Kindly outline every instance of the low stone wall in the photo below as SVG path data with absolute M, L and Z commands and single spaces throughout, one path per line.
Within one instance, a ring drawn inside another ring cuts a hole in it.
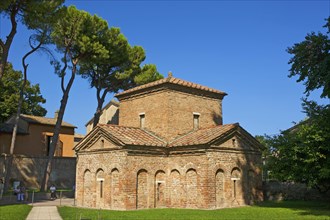
M 27 188 L 32 189 L 34 188 L 39 189 L 43 176 L 44 170 L 46 166 L 47 161 L 47 157 L 40 156 L 36 157 L 27 156 L 21 155 L 14 155 L 11 171 L 10 178 L 10 185 L 11 187 L 14 181 L 20 181 L 24 183 Z M 53 184 L 58 188 L 67 188 L 71 189 L 75 183 L 76 163 L 76 157 L 55 157 L 52 162 L 52 170 L 48 184 L 48 185 Z M 1 154 L 0 159 L 0 178 L 4 179 L 5 171 L 5 165 L 8 158 Z
M 326 194 L 321 194 L 318 190 L 309 188 L 306 185 L 306 184 L 290 182 L 268 181 L 263 183 L 264 195 L 264 200 L 276 201 L 287 200 L 329 200 L 330 196 L 329 193 L 325 195 Z

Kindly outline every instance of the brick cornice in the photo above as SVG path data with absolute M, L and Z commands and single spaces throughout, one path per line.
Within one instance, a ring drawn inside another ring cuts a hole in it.
M 141 86 L 131 89 L 115 95 L 116 98 L 120 101 L 137 97 L 144 96 L 148 94 L 166 90 L 170 90 L 183 92 L 189 94 L 206 97 L 222 100 L 227 94 L 221 91 L 213 89 L 193 83 L 178 79 L 174 78 L 168 78 L 157 81 Z

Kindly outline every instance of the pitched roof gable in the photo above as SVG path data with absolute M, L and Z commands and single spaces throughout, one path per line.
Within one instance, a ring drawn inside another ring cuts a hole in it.
M 169 85 L 175 85 L 183 87 L 190 88 L 207 92 L 222 96 L 228 95 L 225 92 L 204 86 L 177 78 L 170 76 L 169 77 L 162 79 L 149 83 L 129 89 L 120 93 L 118 93 L 114 96 L 119 99 L 129 94 L 136 93 L 139 91 L 145 90 L 164 85 L 168 84 Z
M 85 148 L 90 142 L 90 141 L 100 133 L 103 133 L 104 136 L 113 142 L 120 146 L 130 145 L 139 146 L 147 146 L 162 147 L 166 146 L 166 142 L 152 133 L 143 129 L 133 127 L 129 127 L 109 124 L 99 124 L 89 133 L 76 145 L 74 149 L 78 151 Z
M 168 147 L 188 146 L 209 144 L 222 137 L 229 133 L 238 127 L 240 127 L 238 123 L 234 124 L 231 124 L 216 126 L 209 128 L 196 130 L 189 133 L 185 135 L 179 137 L 173 141 L 169 143 Z
M 195 130 L 179 137 L 169 143 L 164 140 L 151 132 L 140 128 L 106 124 L 100 124 L 95 127 L 75 148 L 76 151 L 87 148 L 98 135 L 102 134 L 106 138 L 110 140 L 120 146 L 136 146 L 159 147 L 167 148 L 178 147 L 194 146 L 199 145 L 211 145 L 220 141 L 225 141 L 227 137 L 237 132 L 245 134 L 243 135 L 248 138 L 248 141 L 260 148 L 259 142 L 255 139 L 237 123 L 233 124 L 221 125 L 203 129 Z
M 116 125 L 102 124 L 103 125 L 98 125 L 101 127 L 114 137 L 124 144 L 127 145 L 151 146 L 164 146 L 166 142 L 161 139 L 154 134 L 146 130 L 134 127 L 129 127 Z

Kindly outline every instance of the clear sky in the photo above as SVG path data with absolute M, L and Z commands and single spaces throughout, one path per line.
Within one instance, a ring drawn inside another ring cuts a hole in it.
M 290 56 L 286 51 L 288 47 L 303 40 L 307 33 L 312 31 L 325 33 L 323 26 L 330 13 L 330 1 L 305 0 L 249 1 L 187 1 L 150 1 L 67 0 L 65 5 L 74 5 L 78 8 L 99 16 L 108 21 L 109 26 L 119 27 L 132 45 L 140 45 L 145 49 L 147 57 L 145 63 L 153 63 L 165 77 L 170 70 L 175 77 L 220 90 L 228 93 L 223 102 L 223 113 L 224 123 L 238 123 L 253 135 L 275 134 L 292 126 L 292 122 L 298 122 L 305 118 L 301 108 L 301 99 L 304 95 L 304 85 L 296 83 L 296 79 L 287 77 L 290 67 L 288 63 Z M 29 59 L 29 67 L 28 78 L 33 84 L 40 83 L 42 95 L 48 100 L 44 107 L 48 110 L 47 117 L 53 117 L 55 111 L 59 109 L 61 95 L 60 82 L 49 63 L 47 56 L 39 53 Z M 95 90 L 90 88 L 87 81 L 77 77 L 70 94 L 64 120 L 77 126 L 76 133 L 85 134 L 85 123 L 92 118 L 96 108 L 96 99 Z M 20 25 L 8 60 L 13 63 L 15 69 L 22 70 L 21 57 L 28 49 L 28 40 L 29 33 Z M 8 33 L 8 21 L 1 16 L 0 31 L 2 40 Z M 322 103 L 329 103 L 329 100 L 319 100 L 319 92 L 314 92 L 310 97 Z M 111 99 L 114 94 L 108 94 L 107 102 Z

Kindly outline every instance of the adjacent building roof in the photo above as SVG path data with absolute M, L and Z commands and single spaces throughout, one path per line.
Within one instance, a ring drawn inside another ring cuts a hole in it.
M 21 114 L 20 116 L 20 120 L 22 120 L 30 124 L 34 124 L 49 125 L 55 126 L 57 119 L 58 118 L 50 118 L 38 116 L 29 115 Z M 4 133 L 11 133 L 13 130 L 13 126 L 14 126 L 13 122 L 14 120 L 14 116 L 13 116 L 4 123 L 0 124 L 0 131 Z M 27 129 L 19 126 L 18 129 L 18 133 L 21 134 L 28 134 L 28 133 Z M 76 128 L 76 126 L 72 125 L 72 124 L 62 121 L 62 127 Z
M 119 102 L 115 101 L 116 100 L 112 100 L 104 106 L 101 111 L 102 112 L 111 105 L 115 105 L 113 106 L 119 107 Z M 91 123 L 93 123 L 94 117 L 93 117 L 84 125 L 86 126 Z
M 20 119 L 21 119 L 31 124 L 38 124 L 51 125 L 55 125 L 57 120 L 57 118 L 51 118 L 36 116 L 21 114 Z M 65 127 L 70 127 L 75 128 L 77 127 L 73 125 L 64 121 L 62 121 L 62 126 Z
M 129 89 L 120 93 L 116 94 L 115 96 L 120 99 L 120 97 L 125 96 L 132 93 L 136 93 L 137 91 L 149 89 L 160 86 L 165 85 L 175 85 L 188 88 L 194 89 L 211 93 L 223 96 L 227 95 L 225 92 L 197 84 L 173 77 L 171 76 L 173 75 L 170 75 L 166 78 L 162 79 L 149 83 Z

